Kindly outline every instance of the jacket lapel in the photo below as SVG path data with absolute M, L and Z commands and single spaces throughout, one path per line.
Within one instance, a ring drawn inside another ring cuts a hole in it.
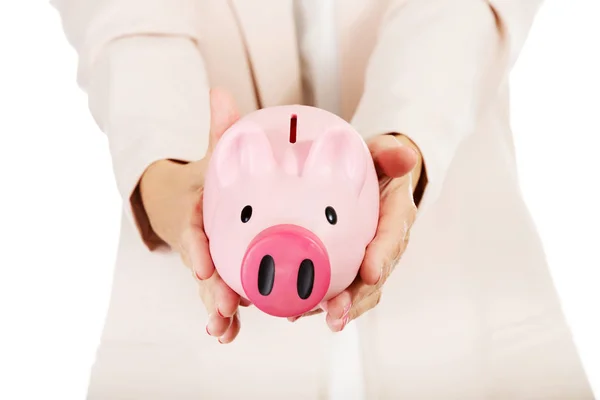
M 389 6 L 390 0 L 346 0 L 337 2 L 336 21 L 339 50 L 338 54 L 340 58 L 338 62 L 340 78 L 340 116 L 347 120 L 351 119 L 361 98 L 365 83 L 365 74 L 370 56 L 374 48 L 383 17 Z
M 300 68 L 294 14 L 293 0 L 229 0 L 237 20 L 246 46 L 248 62 L 252 73 L 259 106 L 264 107 L 286 104 L 297 104 L 302 102 Z

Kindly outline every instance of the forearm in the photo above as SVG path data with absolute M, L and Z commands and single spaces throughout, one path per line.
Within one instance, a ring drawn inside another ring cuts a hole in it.
M 54 0 L 54 4 L 60 13 L 67 38 L 77 51 L 79 58 L 78 82 L 88 96 L 90 110 L 99 127 L 108 138 L 117 185 L 122 197 L 126 215 L 139 230 L 143 240 L 151 249 L 159 243 L 149 224 L 141 198 L 138 184 L 146 169 L 158 160 L 169 159 L 192 161 L 202 158 L 208 145 L 209 113 L 209 86 L 202 56 L 197 46 L 197 12 L 198 0 L 181 0 L 176 5 L 170 0 L 159 0 L 148 2 L 141 0 Z
M 148 37 L 140 36 L 116 40 L 106 48 L 92 72 L 88 92 L 91 110 L 102 129 L 108 137 L 117 185 L 122 196 L 126 213 L 137 227 L 144 243 L 151 249 L 160 244 L 149 223 L 138 187 L 141 178 L 149 166 L 160 160 L 172 159 L 184 161 L 195 161 L 203 157 L 208 144 L 209 114 L 208 96 L 209 90 L 200 54 L 193 43 L 185 38 Z

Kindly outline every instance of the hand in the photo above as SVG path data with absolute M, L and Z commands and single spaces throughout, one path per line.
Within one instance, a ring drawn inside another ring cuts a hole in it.
M 208 334 L 217 338 L 222 343 L 228 343 L 234 340 L 240 329 L 239 305 L 247 306 L 247 303 L 242 303 L 239 295 L 226 285 L 215 270 L 209 251 L 208 241 L 204 232 L 202 210 L 202 193 L 205 174 L 211 154 L 217 141 L 228 128 L 240 118 L 232 99 L 224 92 L 216 89 L 210 92 L 211 120 L 209 146 L 204 159 L 186 164 L 169 160 L 161 160 L 148 167 L 141 179 L 139 187 L 143 204 L 151 226 L 155 233 L 175 251 L 179 253 L 185 265 L 189 267 L 198 283 L 201 298 L 209 315 L 206 329 Z
M 399 260 L 408 243 L 410 229 L 416 217 L 416 208 L 413 197 L 415 186 L 419 179 L 421 168 L 420 155 L 416 146 L 405 137 L 400 135 L 380 135 L 367 142 L 377 170 L 380 187 L 380 215 L 376 235 L 366 249 L 365 256 L 357 277 L 348 289 L 332 299 L 322 304 L 322 308 L 305 315 L 313 315 L 323 310 L 327 312 L 326 321 L 330 329 L 335 332 L 343 330 L 347 323 L 363 314 L 377 305 L 381 297 L 381 288 Z M 291 317 L 290 321 L 297 320 Z

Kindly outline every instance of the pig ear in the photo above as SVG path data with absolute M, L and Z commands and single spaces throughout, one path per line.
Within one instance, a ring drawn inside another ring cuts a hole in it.
M 233 130 L 227 132 L 221 137 L 213 155 L 217 176 L 221 186 L 227 186 L 234 183 L 242 176 L 259 176 L 268 174 L 275 169 L 276 164 L 270 143 L 264 131 L 257 126 L 252 124 L 234 125 Z
M 303 176 L 339 178 L 346 180 L 351 184 L 357 194 L 361 191 L 364 184 L 367 173 L 367 161 L 366 157 L 368 151 L 364 142 L 360 136 L 347 128 L 340 127 L 331 129 L 318 136 L 312 145 L 304 166 L 303 172 Z

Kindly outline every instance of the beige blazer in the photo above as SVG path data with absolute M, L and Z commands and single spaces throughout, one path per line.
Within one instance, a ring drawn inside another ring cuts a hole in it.
M 357 321 L 368 399 L 593 399 L 550 278 L 541 244 L 520 194 L 509 122 L 507 79 L 541 1 L 537 0 L 337 0 L 337 18 L 341 113 L 365 137 L 397 131 L 410 137 L 422 151 L 428 181 L 408 250 L 386 285 L 380 306 Z M 205 155 L 209 123 L 208 88 L 221 85 L 232 92 L 244 114 L 266 106 L 304 102 L 292 0 L 55 0 L 68 38 L 79 54 L 78 84 L 88 93 L 91 112 L 110 143 L 116 179 L 125 204 L 125 215 L 110 307 L 90 386 L 90 398 L 202 399 L 249 398 L 326 398 L 330 340 L 322 320 L 315 318 L 291 324 L 244 309 L 242 333 L 232 346 L 220 346 L 202 335 L 205 317 L 195 291 L 195 284 L 174 254 L 149 251 L 148 223 L 134 216 L 129 199 L 143 171 L 151 162 L 165 158 L 196 160 Z
M 126 199 L 150 161 L 166 157 L 194 160 L 202 157 L 207 144 L 208 108 L 207 92 L 211 86 L 225 87 L 233 93 L 243 114 L 261 107 L 303 102 L 300 68 L 292 0 L 125 0 L 52 0 L 61 13 L 67 37 L 80 54 L 78 83 L 90 94 L 91 111 L 102 129 L 109 136 L 119 188 Z M 338 0 L 337 20 L 341 92 L 341 115 L 353 123 L 365 137 L 393 131 L 406 134 L 418 144 L 425 158 L 429 183 L 426 204 L 437 198 L 449 164 L 460 143 L 472 134 L 488 109 L 496 107 L 506 116 L 506 78 L 524 42 L 540 0 L 419 0 Z

